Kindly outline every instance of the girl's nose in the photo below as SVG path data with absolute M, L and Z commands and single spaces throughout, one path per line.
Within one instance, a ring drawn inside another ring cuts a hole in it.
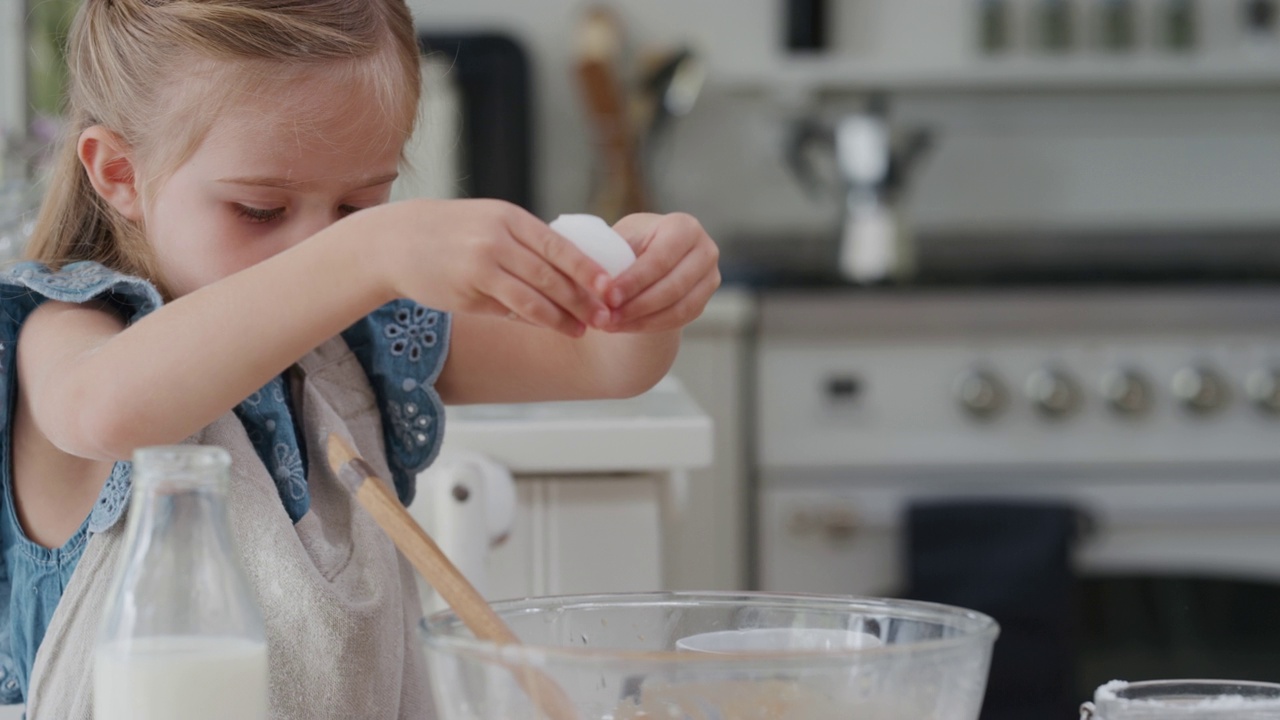
M 296 227 L 297 233 L 296 237 L 292 239 L 291 246 L 309 238 L 333 224 L 341 217 L 337 211 L 327 213 L 317 212 L 300 219 Z

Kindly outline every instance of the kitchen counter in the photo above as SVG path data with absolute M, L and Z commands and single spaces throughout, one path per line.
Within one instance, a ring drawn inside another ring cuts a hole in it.
M 631 399 L 496 405 L 455 406 L 447 409 L 444 449 L 461 448 L 488 456 L 516 474 L 615 473 L 663 472 L 707 466 L 712 460 L 712 423 L 677 380 L 669 376 L 648 392 Z

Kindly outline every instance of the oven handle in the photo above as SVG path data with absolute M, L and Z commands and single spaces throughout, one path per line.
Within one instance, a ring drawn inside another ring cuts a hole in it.
M 822 535 L 832 542 L 841 542 L 851 540 L 863 527 L 862 521 L 852 509 L 844 508 L 829 509 L 801 510 L 793 514 L 788 524 L 790 532 L 796 536 Z
M 1280 523 L 1280 503 L 1273 497 L 1263 497 L 1252 494 L 1233 497 L 1232 488 L 1222 487 L 1222 495 L 1209 499 L 1183 497 L 1174 503 L 1148 494 L 1141 497 L 1130 495 L 1120 497 L 1089 492 L 1069 493 L 1002 491 L 992 492 L 905 493 L 892 491 L 853 494 L 815 500 L 813 495 L 788 501 L 790 530 L 796 535 L 825 534 L 846 538 L 865 531 L 897 529 L 901 526 L 903 515 L 912 500 L 983 498 L 1062 502 L 1076 507 L 1081 512 L 1084 535 L 1089 536 L 1101 531 L 1134 530 L 1175 526 L 1190 528 L 1237 528 L 1245 524 L 1273 526 Z M 1145 489 L 1147 494 L 1159 489 Z

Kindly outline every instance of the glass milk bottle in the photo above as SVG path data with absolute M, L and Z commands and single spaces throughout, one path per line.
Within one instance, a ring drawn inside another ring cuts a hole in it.
M 233 544 L 227 504 L 230 459 L 227 452 L 215 447 L 178 446 L 140 449 L 134 455 L 132 496 L 125 539 L 125 550 L 103 618 L 94 663 L 94 703 L 96 720 L 227 720 L 265 720 L 268 715 L 268 670 L 264 623 Z

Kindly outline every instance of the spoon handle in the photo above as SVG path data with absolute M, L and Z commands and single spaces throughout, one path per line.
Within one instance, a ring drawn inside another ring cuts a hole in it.
M 369 465 L 338 435 L 330 434 L 328 449 L 329 461 L 336 475 L 353 488 L 357 500 L 391 539 L 397 548 L 440 596 L 444 599 L 467 628 L 479 639 L 501 645 L 519 645 L 520 641 L 516 635 L 406 510 L 388 484 L 380 479 Z M 550 676 L 535 668 L 524 666 L 508 666 L 520 684 L 546 718 L 553 720 L 577 720 L 577 713 L 567 695 Z

